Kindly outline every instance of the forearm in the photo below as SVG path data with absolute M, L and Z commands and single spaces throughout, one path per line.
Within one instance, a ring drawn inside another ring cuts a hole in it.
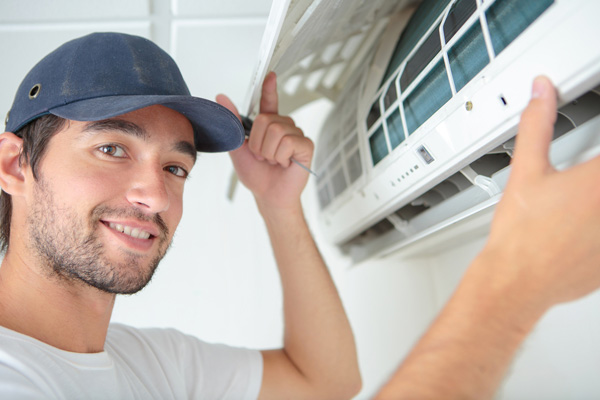
M 516 288 L 495 274 L 501 260 L 482 253 L 469 269 L 454 295 L 423 338 L 418 343 L 390 381 L 379 394 L 378 398 L 444 399 L 476 399 L 491 398 L 497 389 L 519 346 L 546 309 L 543 305 L 534 303 L 520 293 L 515 292 Z
M 549 147 L 553 137 L 557 103 L 556 92 L 547 78 L 537 77 L 533 83 L 531 100 L 521 117 L 510 175 L 501 201 L 497 206 L 486 247 L 471 266 L 450 302 L 381 393 L 380 398 L 487 398 L 492 397 L 519 346 L 543 314 L 553 305 L 582 297 L 600 287 L 600 254 L 598 242 L 600 235 L 600 193 L 597 182 L 600 157 L 560 172 L 554 169 L 548 157 Z
M 285 325 L 284 344 L 284 352 L 311 387 L 319 387 L 319 394 L 326 394 L 328 386 L 335 390 L 348 389 L 351 395 L 357 391 L 360 384 L 355 345 L 351 328 L 335 286 L 309 231 L 300 206 L 285 210 L 275 210 L 258 204 L 264 218 L 271 240 L 275 258 L 279 268 L 283 291 Z

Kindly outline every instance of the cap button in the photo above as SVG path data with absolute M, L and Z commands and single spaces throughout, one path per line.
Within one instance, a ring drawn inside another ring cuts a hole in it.
M 31 88 L 29 92 L 29 99 L 34 99 L 39 95 L 41 88 L 41 84 L 38 83 Z

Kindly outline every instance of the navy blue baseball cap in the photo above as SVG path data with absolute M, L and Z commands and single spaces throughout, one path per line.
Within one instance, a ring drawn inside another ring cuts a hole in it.
M 224 107 L 212 101 L 192 96 L 174 60 L 154 43 L 144 38 L 120 33 L 94 33 L 89 35 L 67 42 L 42 59 L 26 76 L 17 91 L 14 102 L 6 120 L 6 131 L 16 132 L 26 124 L 44 115 L 51 114 L 67 119 L 81 121 L 97 121 L 117 116 L 152 105 L 162 105 L 175 110 L 187 117 L 193 126 L 197 151 L 208 152 L 230 151 L 242 145 L 245 139 L 243 126 L 236 116 Z

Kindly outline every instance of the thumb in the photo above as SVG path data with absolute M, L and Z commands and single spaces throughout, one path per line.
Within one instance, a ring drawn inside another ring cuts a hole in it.
M 551 168 L 548 155 L 550 144 L 551 143 L 556 119 L 556 109 L 557 105 L 556 92 L 552 84 L 548 78 L 544 77 L 537 77 L 533 83 L 532 94 L 532 98 L 529 104 L 522 114 L 516 141 L 515 154 L 513 162 L 515 168 L 521 169 L 523 173 L 539 174 L 544 172 Z
M 277 78 L 275 72 L 269 72 L 265 78 L 263 82 L 260 104 L 260 113 L 278 114 L 278 103 L 277 82 Z
M 228 109 L 230 111 L 241 121 L 241 118 L 239 113 L 235 105 L 234 104 L 227 96 L 223 94 L 220 94 L 216 96 L 216 102 L 221 105 Z

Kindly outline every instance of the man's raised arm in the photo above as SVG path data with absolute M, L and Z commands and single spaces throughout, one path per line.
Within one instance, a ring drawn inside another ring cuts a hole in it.
M 556 114 L 556 93 L 548 79 L 539 76 L 534 82 L 531 101 L 521 117 L 510 179 L 493 220 L 489 239 L 484 249 L 468 269 L 461 283 L 445 308 L 378 396 L 382 399 L 472 399 L 492 398 L 519 346 L 543 314 L 554 305 L 579 298 L 597 289 L 600 283 L 600 156 L 564 171 L 557 171 L 550 164 L 548 155 Z
M 308 172 L 291 162 L 292 158 L 306 166 L 310 166 L 313 154 L 313 144 L 294 123 L 290 118 L 278 115 L 278 101 L 275 75 L 271 73 L 265 78 L 260 106 L 260 113 L 255 119 L 249 140 L 240 148 L 230 153 L 240 181 L 253 192 L 260 212 L 265 221 L 280 274 L 283 290 L 285 328 L 283 349 L 263 352 L 264 370 L 260 398 L 282 398 L 337 399 L 350 398 L 359 391 L 361 384 L 353 335 L 335 286 L 314 242 L 305 220 L 299 196 L 307 183 Z M 217 101 L 239 115 L 231 102 L 224 96 L 218 96 Z

